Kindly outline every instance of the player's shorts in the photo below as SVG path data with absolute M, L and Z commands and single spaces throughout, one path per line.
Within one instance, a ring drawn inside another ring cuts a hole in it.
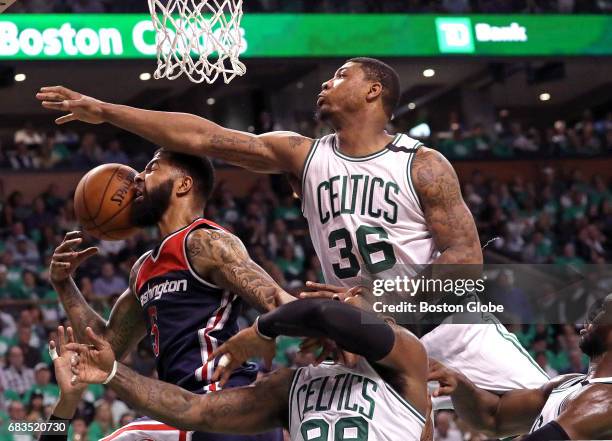
M 509 332 L 493 315 L 484 313 L 478 324 L 452 324 L 458 319 L 457 314 L 448 317 L 437 327 L 421 338 L 429 357 L 436 359 L 463 374 L 479 387 L 497 393 L 502 393 L 510 390 L 528 388 L 537 388 L 549 380 L 548 376 L 521 345 L 515 335 Z M 433 398 L 433 409 L 452 409 L 450 397 Z

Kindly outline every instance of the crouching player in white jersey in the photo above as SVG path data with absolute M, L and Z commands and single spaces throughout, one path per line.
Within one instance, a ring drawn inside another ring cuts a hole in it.
M 432 360 L 430 379 L 439 381 L 441 386 L 438 393 L 450 395 L 459 416 L 475 428 L 494 436 L 510 436 L 530 432 L 522 441 L 579 440 L 612 439 L 612 293 L 591 313 L 592 319 L 581 332 L 580 348 L 591 359 L 588 374 L 570 374 L 557 377 L 537 389 L 515 390 L 499 396 L 478 388 L 465 375 Z
M 212 432 L 250 434 L 281 426 L 288 428 L 292 441 L 414 441 L 431 439 L 431 424 L 425 424 L 430 407 L 426 381 L 428 369 L 426 352 L 419 339 L 403 328 L 386 323 L 372 313 L 366 313 L 346 303 L 324 299 L 308 299 L 282 306 L 274 311 L 260 316 L 253 326 L 242 331 L 217 349 L 211 358 L 224 354 L 229 363 L 220 363 L 213 378 L 221 380 L 221 385 L 228 380 L 233 367 L 254 356 L 262 356 L 269 362 L 275 354 L 275 337 L 282 334 L 291 336 L 326 337 L 334 341 L 342 348 L 363 356 L 355 368 L 326 363 L 295 369 L 280 369 L 247 387 L 238 387 L 202 395 L 193 394 L 177 386 L 140 376 L 122 364 L 117 364 L 114 353 L 108 343 L 88 329 L 88 335 L 94 346 L 70 343 L 66 348 L 78 353 L 73 366 L 74 379 L 83 382 L 106 382 L 125 402 L 153 418 L 181 429 Z

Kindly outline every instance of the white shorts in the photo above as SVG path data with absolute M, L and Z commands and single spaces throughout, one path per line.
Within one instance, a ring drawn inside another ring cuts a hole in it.
M 111 434 L 101 439 L 100 441 L 190 441 L 192 432 L 183 431 L 154 420 L 145 417 L 134 421 L 118 429 Z
M 484 314 L 482 322 L 478 324 L 452 324 L 453 316 L 448 317 L 443 323 L 421 338 L 429 357 L 434 358 L 465 375 L 480 388 L 497 393 L 502 393 L 510 390 L 528 388 L 537 388 L 549 380 L 548 376 L 537 364 L 519 342 L 515 335 L 509 332 L 493 315 Z M 449 396 L 433 399 L 434 409 L 452 408 Z

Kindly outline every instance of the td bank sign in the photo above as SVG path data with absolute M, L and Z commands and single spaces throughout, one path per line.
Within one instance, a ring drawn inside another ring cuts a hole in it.
M 497 42 L 495 43 L 516 42 L 528 42 L 528 37 L 526 28 L 515 22 L 502 26 L 494 26 L 487 23 L 479 22 L 472 26 L 472 18 L 456 17 L 439 17 L 435 19 L 438 42 L 438 46 L 441 53 L 475 53 L 475 41 L 482 43 Z

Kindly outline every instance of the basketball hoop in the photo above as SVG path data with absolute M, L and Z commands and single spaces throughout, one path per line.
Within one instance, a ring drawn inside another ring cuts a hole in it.
M 226 85 L 236 76 L 243 76 L 247 70 L 239 58 L 240 52 L 244 48 L 242 31 L 240 25 L 242 14 L 242 0 L 147 0 L 155 29 L 158 66 L 154 74 L 155 79 L 166 78 L 172 81 L 184 73 L 192 82 L 201 83 L 205 81 L 211 85 L 221 74 Z

